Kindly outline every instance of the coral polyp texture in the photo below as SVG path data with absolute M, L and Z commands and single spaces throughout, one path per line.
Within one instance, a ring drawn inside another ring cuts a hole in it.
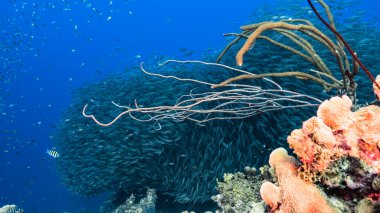
M 334 97 L 323 102 L 319 107 L 315 116 L 303 122 L 302 128 L 293 130 L 288 137 L 288 142 L 296 157 L 290 156 L 285 148 L 277 148 L 270 154 L 269 161 L 270 169 L 266 166 L 260 168 L 261 174 L 256 174 L 249 179 L 254 181 L 244 184 L 252 198 L 248 202 L 251 209 L 245 212 L 276 212 L 309 213 L 348 212 L 369 213 L 380 212 L 380 106 L 373 104 L 364 106 L 353 112 L 352 100 L 345 95 L 341 97 Z M 243 201 L 243 199 L 232 199 L 227 197 L 239 197 L 236 192 L 219 187 L 218 190 L 221 194 L 216 197 L 225 199 L 217 199 L 219 206 L 224 210 L 229 207 Z M 265 206 L 257 210 L 256 206 L 262 206 L 260 200 L 255 197 L 260 193 L 261 199 L 265 202 Z M 224 184 L 228 184 L 230 178 L 224 177 Z M 261 185 L 258 193 L 257 185 Z M 375 95 L 378 90 L 374 87 Z
M 371 172 L 376 174 L 380 174 L 380 153 L 379 149 L 380 137 L 380 107 L 373 105 L 364 107 L 354 112 L 351 111 L 352 101 L 346 96 L 341 97 L 335 97 L 322 103 L 317 112 L 317 116 L 311 118 L 303 123 L 303 129 L 294 130 L 288 138 L 288 142 L 291 147 L 304 165 L 304 169 L 310 170 L 311 174 L 324 173 L 331 163 L 343 157 L 353 157 L 363 161 L 369 167 Z
M 322 192 L 313 184 L 306 182 L 297 176 L 297 162 L 295 158 L 288 155 L 287 151 L 283 148 L 278 148 L 272 152 L 270 156 L 269 162 L 271 166 L 275 171 L 279 186 L 277 186 L 270 182 L 264 182 L 261 187 L 260 192 L 261 196 L 265 202 L 271 209 L 272 211 L 281 212 L 302 212 L 325 213 L 335 212 L 333 209 L 328 203 Z
M 286 150 L 282 148 L 275 149 L 270 156 L 269 163 L 274 170 L 278 186 L 270 182 L 264 182 L 261 187 L 260 192 L 262 198 L 270 209 L 274 212 L 348 212 L 352 211 L 359 212 L 375 212 L 379 210 L 380 202 L 379 184 L 380 162 L 380 107 L 375 105 L 369 105 L 352 112 L 352 101 L 346 96 L 332 98 L 323 102 L 318 109 L 317 115 L 304 122 L 301 129 L 294 130 L 288 137 L 288 143 L 300 161 L 300 166 L 295 158 L 288 155 Z M 374 93 L 378 92 L 374 86 Z

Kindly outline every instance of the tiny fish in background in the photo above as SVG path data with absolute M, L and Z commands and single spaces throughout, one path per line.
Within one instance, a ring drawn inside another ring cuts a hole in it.
M 47 149 L 46 153 L 51 156 L 51 157 L 56 158 L 60 157 L 60 154 L 55 150 Z

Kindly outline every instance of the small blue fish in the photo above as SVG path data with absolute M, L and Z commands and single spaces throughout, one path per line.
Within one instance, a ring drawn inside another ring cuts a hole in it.
M 51 156 L 51 157 L 56 158 L 60 157 L 60 154 L 55 150 L 47 149 L 46 153 Z

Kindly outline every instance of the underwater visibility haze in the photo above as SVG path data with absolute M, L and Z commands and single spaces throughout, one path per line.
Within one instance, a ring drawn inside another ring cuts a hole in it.
M 117 0 L 96 1 L 91 0 L 27 1 L 5 0 L 1 3 L 0 34 L 0 213 L 23 212 L 228 212 L 380 212 L 380 76 L 380 51 L 379 0 L 307 0 L 235 1 L 195 0 L 191 1 Z

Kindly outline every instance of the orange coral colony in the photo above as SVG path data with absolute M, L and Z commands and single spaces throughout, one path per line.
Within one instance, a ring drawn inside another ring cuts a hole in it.
M 270 166 L 274 170 L 278 185 L 269 182 L 265 182 L 261 185 L 260 192 L 262 199 L 270 208 L 272 212 L 293 212 L 297 213 L 306 212 L 322 213 L 340 211 L 331 203 L 327 199 L 325 195 L 313 182 L 320 180 L 321 174 L 327 172 L 330 165 L 343 157 L 347 157 L 354 158 L 366 165 L 366 171 L 371 174 L 362 174 L 355 184 L 359 184 L 363 188 L 363 192 L 353 187 L 353 192 L 363 193 L 365 198 L 369 198 L 374 201 L 379 201 L 380 197 L 378 192 L 373 177 L 380 177 L 380 107 L 376 105 L 369 105 L 361 108 L 353 113 L 352 109 L 352 102 L 348 96 L 341 97 L 334 97 L 329 100 L 324 101 L 318 108 L 317 115 L 304 122 L 301 129 L 294 130 L 288 137 L 288 141 L 289 145 L 303 165 L 298 166 L 296 158 L 289 156 L 286 150 L 282 148 L 278 148 L 271 153 L 269 161 Z M 349 175 L 341 180 L 346 182 L 347 186 L 352 185 L 354 176 Z M 380 92 L 374 84 L 375 95 L 379 98 Z M 372 188 L 365 186 L 372 183 Z M 380 76 L 375 80 L 380 82 Z M 363 198 L 359 196 L 357 198 Z
M 299 213 L 303 212 L 326 213 L 334 212 L 333 208 L 328 203 L 322 193 L 314 184 L 305 182 L 297 176 L 297 166 L 296 159 L 288 154 L 286 150 L 282 148 L 278 148 L 271 153 L 269 161 L 270 165 L 275 171 L 276 176 L 278 180 L 279 186 L 277 186 L 270 182 L 264 182 L 260 189 L 261 196 L 265 203 L 270 207 L 272 212 L 292 212 Z
M 363 107 L 354 112 L 351 111 L 352 101 L 346 96 L 341 97 L 334 97 L 329 100 L 324 101 L 318 108 L 317 115 L 304 122 L 302 129 L 294 130 L 288 138 L 288 143 L 303 164 L 303 167 L 308 169 L 310 173 L 322 172 L 328 167 L 331 162 L 338 159 L 342 156 L 350 156 L 360 159 L 368 165 L 373 173 L 380 174 L 380 107 L 373 105 Z M 380 91 L 374 86 L 375 95 L 380 99 Z M 376 80 L 380 82 L 379 75 Z

